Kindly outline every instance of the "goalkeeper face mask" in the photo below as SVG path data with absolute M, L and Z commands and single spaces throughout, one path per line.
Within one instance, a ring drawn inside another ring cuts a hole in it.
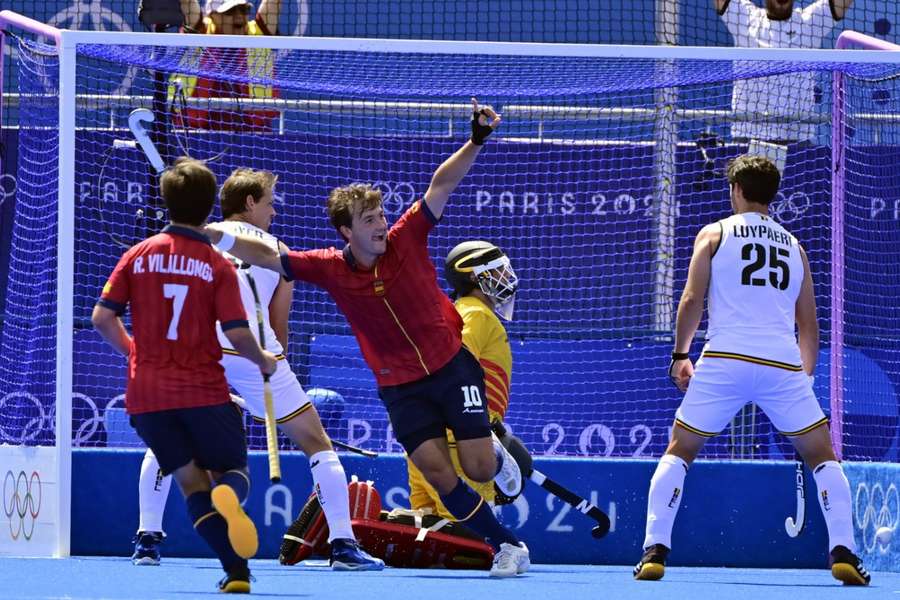
M 518 286 L 518 279 L 506 255 L 502 255 L 485 264 L 475 266 L 472 271 L 479 288 L 482 292 L 492 300 L 495 312 L 507 321 L 511 321 L 513 316 L 515 296 Z

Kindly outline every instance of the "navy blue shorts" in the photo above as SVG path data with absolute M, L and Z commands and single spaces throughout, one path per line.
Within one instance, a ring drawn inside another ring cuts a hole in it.
M 241 410 L 231 401 L 223 404 L 203 407 L 175 409 L 131 415 L 131 423 L 139 435 L 156 456 L 163 474 L 167 475 L 193 460 L 202 469 L 220 472 L 236 469 L 244 469 L 247 465 L 247 453 L 246 438 Z
M 446 429 L 452 430 L 457 440 L 483 438 L 491 435 L 484 383 L 484 372 L 481 365 L 464 346 L 457 355 L 441 369 L 422 379 L 401 385 L 379 388 L 379 394 L 387 410 L 395 436 L 409 455 L 426 440 L 446 437 Z

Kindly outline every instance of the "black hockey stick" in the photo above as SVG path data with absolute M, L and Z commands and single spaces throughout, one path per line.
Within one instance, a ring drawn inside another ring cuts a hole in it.
M 804 462 L 798 455 L 795 465 L 796 465 L 795 477 L 796 483 L 796 518 L 791 517 L 787 517 L 785 521 L 785 528 L 788 535 L 793 538 L 799 536 L 803 531 L 805 524 L 805 483 Z
M 354 446 L 332 439 L 331 441 L 332 445 L 341 448 L 350 452 L 358 454 L 370 458 L 376 458 L 379 456 L 376 452 L 367 450 Z
M 610 526 L 610 520 L 607 514 L 599 508 L 558 483 L 549 478 L 538 470 L 532 470 L 529 479 L 584 514 L 594 519 L 597 523 L 592 530 L 592 534 L 594 538 L 602 538 L 609 532 Z

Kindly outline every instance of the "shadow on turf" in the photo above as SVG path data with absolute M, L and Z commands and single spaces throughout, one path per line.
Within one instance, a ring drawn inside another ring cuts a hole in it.
M 172 594 L 172 597 L 181 596 L 185 596 L 194 597 L 210 595 L 221 598 L 223 594 L 214 588 L 212 591 L 186 591 L 182 590 L 178 591 L 170 591 L 167 593 Z M 310 597 L 314 594 L 284 593 L 263 593 L 252 591 L 251 594 L 254 597 L 291 598 Z
M 818 584 L 802 583 L 763 583 L 757 582 L 708 580 L 684 579 L 678 579 L 674 578 L 666 578 L 666 581 L 681 583 L 704 584 L 739 586 L 750 586 L 780 588 L 811 588 L 815 589 L 824 588 L 843 588 L 849 586 L 844 586 L 837 582 L 824 581 Z

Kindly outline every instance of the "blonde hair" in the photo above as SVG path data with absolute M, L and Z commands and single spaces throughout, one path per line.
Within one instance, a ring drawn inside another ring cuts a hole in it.
M 258 202 L 267 192 L 273 191 L 278 179 L 276 175 L 269 171 L 240 168 L 232 172 L 220 189 L 220 199 L 223 217 L 227 219 L 233 215 L 246 211 L 246 199 L 249 194 Z

